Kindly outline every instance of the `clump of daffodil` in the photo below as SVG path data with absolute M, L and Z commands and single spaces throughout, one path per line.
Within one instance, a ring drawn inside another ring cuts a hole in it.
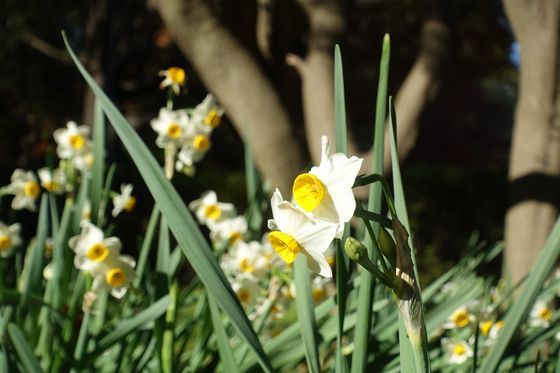
M 187 77 L 185 72 L 183 68 L 177 67 L 171 67 L 166 70 L 159 71 L 159 75 L 165 78 L 160 84 L 160 89 L 164 89 L 167 87 L 171 87 L 175 95 L 179 95 L 181 91 L 181 87 L 183 87 L 186 83 Z
M 121 190 L 120 194 L 115 194 L 112 198 L 113 205 L 112 216 L 115 217 L 119 215 L 123 210 L 129 213 L 132 212 L 135 207 L 136 203 L 136 197 L 132 196 L 133 184 L 121 184 Z
M 81 234 L 70 238 L 69 243 L 70 248 L 75 252 L 74 263 L 78 269 L 89 272 L 94 277 L 92 290 L 96 291 L 103 289 L 110 291 L 113 296 L 117 298 L 122 298 L 126 292 L 128 286 L 135 277 L 134 269 L 135 263 L 134 259 L 125 255 L 120 255 L 121 243 L 117 237 L 109 237 L 105 238 L 103 232 L 96 226 L 88 222 L 83 222 Z
M 271 206 L 273 215 L 273 219 L 268 221 L 268 226 L 271 231 L 268 235 L 268 240 L 277 253 L 289 264 L 293 262 L 299 253 L 304 254 L 307 258 L 307 262 L 310 269 L 325 277 L 332 277 L 332 271 L 325 254 L 336 234 L 338 225 L 337 223 L 326 219 L 309 217 L 308 215 L 293 204 L 287 201 L 284 201 L 278 188 L 274 193 L 271 202 Z
M 18 223 L 10 225 L 7 225 L 0 221 L 0 257 L 5 258 L 11 256 L 16 248 L 21 245 L 22 241 L 20 234 L 21 227 Z
M 174 167 L 178 170 L 184 171 L 186 169 L 192 169 L 195 163 L 200 161 L 205 155 L 207 153 L 211 146 L 210 134 L 211 132 L 200 124 L 193 124 L 189 129 L 189 131 L 184 141 L 178 154 L 178 158 Z
M 67 181 L 66 174 L 63 169 L 58 168 L 53 170 L 45 167 L 38 170 L 39 178 L 41 182 L 41 186 L 48 192 L 57 194 L 61 194 L 65 192 L 67 188 Z
M 206 225 L 211 229 L 216 224 L 228 218 L 235 216 L 235 207 L 230 203 L 219 202 L 215 192 L 211 190 L 204 192 L 201 196 L 201 198 L 193 201 L 189 204 L 189 208 L 194 212 L 198 219 L 199 223 Z
M 304 210 L 314 216 L 329 220 L 338 224 L 337 236 L 341 235 L 344 227 L 344 223 L 348 222 L 353 216 L 356 206 L 355 198 L 352 189 L 354 183 L 362 164 L 363 159 L 353 156 L 349 158 L 343 153 L 330 154 L 328 138 L 324 135 L 321 139 L 322 148 L 320 165 L 312 167 L 309 173 L 304 173 L 297 176 L 293 184 L 293 196 L 298 205 Z
M 445 338 L 442 341 L 442 346 L 447 354 L 449 364 L 460 365 L 464 363 L 473 356 L 473 351 L 469 344 L 465 341 L 461 340 L 455 341 Z
M 39 185 L 36 177 L 32 171 L 27 171 L 20 169 L 16 169 L 11 176 L 11 182 L 5 189 L 6 193 L 15 195 L 10 206 L 15 210 L 26 209 L 30 211 L 36 211 L 36 200 L 41 193 L 41 189 Z
M 170 110 L 166 108 L 161 108 L 158 117 L 154 119 L 150 122 L 151 127 L 158 135 L 156 142 L 157 146 L 163 149 L 170 146 L 180 147 L 182 144 L 187 134 L 187 130 L 189 126 L 189 118 L 185 110 Z

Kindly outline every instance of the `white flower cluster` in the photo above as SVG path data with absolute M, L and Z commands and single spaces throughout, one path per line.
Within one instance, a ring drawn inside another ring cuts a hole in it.
M 54 131 L 53 135 L 57 145 L 57 154 L 60 159 L 70 161 L 76 169 L 82 172 L 88 171 L 93 166 L 93 160 L 92 143 L 90 137 L 90 128 L 85 125 L 78 126 L 74 121 L 68 121 L 66 127 L 67 128 L 61 128 Z
M 105 238 L 103 232 L 96 226 L 88 222 L 83 222 L 82 227 L 81 234 L 70 238 L 69 243 L 70 248 L 75 252 L 74 265 L 80 270 L 89 272 L 93 278 L 92 290 L 97 291 L 104 289 L 108 290 L 115 298 L 122 298 L 125 294 L 128 287 L 135 277 L 135 273 L 134 269 L 136 262 L 132 257 L 125 255 L 120 255 L 121 243 L 117 237 L 111 237 Z
M 210 232 L 210 237 L 217 252 L 223 253 L 220 259 L 220 263 L 240 301 L 248 311 L 252 311 L 251 318 L 260 315 L 268 309 L 273 321 L 282 319 L 291 305 L 295 295 L 293 284 L 277 277 L 274 273 L 285 273 L 287 264 L 274 254 L 274 250 L 266 236 L 261 240 L 246 240 L 248 227 L 244 216 L 236 215 L 235 207 L 231 204 L 218 201 L 215 191 L 207 191 L 201 195 L 200 199 L 192 201 L 189 206 L 196 216 L 199 222 L 207 226 Z M 318 303 L 325 299 L 333 291 L 330 287 L 331 283 L 322 278 L 317 278 L 313 281 L 312 290 L 313 298 Z
M 211 145 L 210 137 L 213 129 L 220 125 L 222 116 L 224 111 L 217 103 L 212 95 L 208 94 L 202 102 L 191 111 L 185 109 L 181 110 L 171 110 L 167 108 L 161 108 L 158 117 L 152 120 L 150 124 L 153 129 L 158 135 L 156 141 L 156 145 L 173 155 L 173 161 L 177 170 L 191 175 L 194 169 L 194 164 L 202 159 L 209 149 Z
M 322 136 L 322 149 L 320 165 L 312 168 L 308 173 L 301 174 L 295 179 L 292 192 L 295 204 L 288 201 L 284 201 L 279 190 L 275 191 L 271 201 L 273 219 L 269 220 L 268 226 L 272 231 L 268 236 L 270 243 L 278 254 L 288 263 L 292 263 L 300 252 L 305 255 L 310 269 L 325 277 L 332 277 L 332 270 L 326 258 L 325 253 L 333 239 L 342 235 L 345 223 L 352 218 L 356 205 L 352 189 L 354 183 L 362 164 L 363 159 L 353 156 L 349 158 L 343 153 L 330 154 L 328 137 Z

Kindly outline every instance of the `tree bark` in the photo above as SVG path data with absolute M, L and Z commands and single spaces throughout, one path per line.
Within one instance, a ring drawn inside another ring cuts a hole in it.
M 239 133 L 244 134 L 244 128 L 248 129 L 248 138 L 252 146 L 256 163 L 266 178 L 286 196 L 291 194 L 292 181 L 305 165 L 302 150 L 293 133 L 288 116 L 273 86 L 264 74 L 255 60 L 248 52 L 231 34 L 212 13 L 207 3 L 201 0 L 158 0 L 154 3 L 166 25 L 174 37 L 179 47 L 187 57 L 205 85 L 217 98 L 224 107 L 229 117 Z
M 558 215 L 558 192 L 560 188 L 560 62 L 559 56 L 560 42 L 560 0 L 546 0 L 535 2 L 515 0 L 504 0 L 505 9 L 522 52 L 519 82 L 519 93 L 516 109 L 509 166 L 510 202 L 505 221 L 505 272 L 514 285 L 526 275 L 536 260 Z

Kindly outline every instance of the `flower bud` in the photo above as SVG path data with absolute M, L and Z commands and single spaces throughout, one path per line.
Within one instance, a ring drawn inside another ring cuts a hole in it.
M 379 233 L 379 238 L 378 236 L 379 244 L 380 248 L 383 254 L 388 260 L 392 267 L 395 268 L 396 266 L 396 245 L 394 241 L 388 232 L 384 227 L 381 227 Z
M 348 237 L 345 243 L 344 248 L 346 253 L 350 259 L 359 263 L 368 258 L 368 252 L 366 247 L 364 244 L 352 237 Z

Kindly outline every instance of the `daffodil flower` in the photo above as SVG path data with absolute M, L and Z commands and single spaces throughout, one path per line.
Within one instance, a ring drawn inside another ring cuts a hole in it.
M 179 147 L 184 143 L 189 125 L 189 118 L 185 110 L 181 110 L 173 111 L 166 108 L 161 108 L 158 117 L 152 120 L 150 124 L 153 130 L 157 132 L 158 136 L 156 140 L 156 145 L 161 148 L 164 149 L 169 146 Z
M 550 308 L 546 301 L 542 300 L 538 300 L 535 304 L 532 309 L 529 316 L 529 325 L 535 327 L 539 327 L 546 328 L 550 326 L 550 321 L 552 317 L 554 312 L 552 308 Z
M 468 359 L 473 356 L 473 351 L 469 344 L 465 341 L 452 341 L 446 338 L 442 339 L 442 345 L 444 349 L 447 353 L 448 359 L 448 364 L 458 365 L 463 364 Z
M 126 293 L 129 285 L 134 281 L 136 274 L 134 268 L 136 264 L 135 259 L 127 255 L 122 255 L 118 256 L 113 256 L 104 261 L 101 265 L 97 267 L 93 273 L 94 278 L 91 290 L 98 291 L 102 289 L 110 291 L 112 296 L 118 299 L 122 298 Z
M 259 293 L 261 289 L 259 285 L 251 277 L 245 276 L 240 276 L 232 281 L 232 288 L 243 305 L 246 307 L 253 303 L 258 299 Z
M 218 202 L 217 196 L 214 191 L 210 190 L 202 194 L 200 199 L 195 200 L 190 203 L 189 207 L 195 214 L 199 222 L 210 227 L 210 230 L 217 223 L 235 215 L 235 209 L 233 205 L 234 204 Z
M 222 246 L 227 245 L 232 246 L 239 241 L 242 240 L 248 229 L 246 219 L 242 216 L 236 216 L 238 217 L 223 220 L 218 222 L 212 226 L 210 233 L 210 237 L 213 243 L 217 246 Z
M 7 225 L 0 221 L 0 257 L 6 258 L 12 255 L 14 251 L 22 242 L 20 235 L 21 226 L 18 224 Z
M 39 179 L 40 179 L 42 187 L 49 192 L 57 194 L 61 194 L 65 192 L 66 188 L 66 175 L 63 169 L 56 169 L 52 170 L 46 167 L 45 167 L 38 170 Z
M 190 130 L 184 141 L 178 154 L 178 160 L 176 166 L 177 169 L 181 169 L 185 166 L 190 167 L 201 160 L 211 147 L 211 141 L 208 133 L 207 133 L 199 129 L 200 125 L 193 125 Z
M 132 196 L 133 184 L 121 184 L 121 193 L 116 195 L 112 199 L 113 205 L 112 216 L 115 217 L 120 214 L 123 210 L 130 213 L 134 208 L 136 204 L 136 197 Z
M 184 69 L 177 67 L 171 67 L 166 70 L 159 71 L 159 75 L 165 78 L 160 84 L 160 89 L 164 89 L 171 86 L 176 96 L 180 94 L 181 87 L 185 85 L 187 77 Z
M 213 129 L 217 127 L 221 124 L 221 118 L 224 113 L 224 109 L 218 105 L 213 95 L 209 93 L 202 102 L 193 109 L 191 116 L 193 122 L 202 124 L 211 131 Z
M 279 190 L 277 188 L 271 200 L 271 206 L 274 219 L 268 220 L 268 227 L 272 230 L 268 235 L 268 239 L 275 250 L 284 260 L 288 264 L 292 263 L 298 254 L 302 253 L 306 256 L 309 268 L 324 277 L 332 277 L 332 270 L 324 254 L 335 237 L 337 230 L 337 224 L 325 219 L 319 218 L 312 218 L 290 202 L 284 201 Z
M 263 278 L 268 272 L 268 260 L 260 242 L 256 241 L 246 242 L 242 241 L 238 241 L 232 248 L 229 254 L 223 257 L 224 268 L 226 271 L 236 275 L 241 273 L 255 278 L 259 280 Z
M 75 252 L 74 264 L 78 269 L 93 272 L 98 272 L 101 264 L 107 260 L 112 260 L 118 257 L 121 247 L 121 243 L 119 239 L 115 237 L 104 238 L 103 232 L 96 226 L 88 222 L 83 222 L 81 234 L 70 238 L 69 243 L 70 248 Z
M 72 158 L 72 163 L 73 167 L 83 173 L 85 173 L 91 170 L 93 166 L 94 158 L 93 152 L 91 150 L 87 150 L 89 151 L 83 153 L 77 154 Z
M 12 201 L 11 205 L 14 210 L 26 209 L 30 211 L 36 211 L 35 201 L 39 197 L 41 190 L 33 171 L 25 171 L 21 169 L 16 169 L 11 176 L 11 183 L 6 188 L 6 192 L 15 196 Z
M 466 306 L 462 306 L 454 311 L 449 317 L 447 321 L 443 326 L 446 329 L 459 329 L 464 327 L 470 324 L 470 322 L 474 320 L 474 316 L 470 313 Z
M 83 125 L 79 126 L 73 121 L 67 122 L 66 128 L 61 128 L 54 131 L 53 134 L 55 140 L 57 144 L 57 154 L 60 159 L 70 159 L 78 155 L 82 155 L 90 151 L 91 147 L 91 143 L 89 139 L 90 130 L 88 126 Z
M 356 204 L 352 188 L 362 164 L 363 159 L 353 156 L 349 158 L 343 153 L 330 154 L 328 137 L 324 136 L 321 139 L 322 148 L 320 165 L 312 168 L 309 173 L 299 174 L 293 184 L 293 196 L 298 205 L 304 210 L 316 217 L 324 218 L 338 223 L 337 237 L 341 237 L 344 227 L 344 223 L 348 222 L 353 216 Z

